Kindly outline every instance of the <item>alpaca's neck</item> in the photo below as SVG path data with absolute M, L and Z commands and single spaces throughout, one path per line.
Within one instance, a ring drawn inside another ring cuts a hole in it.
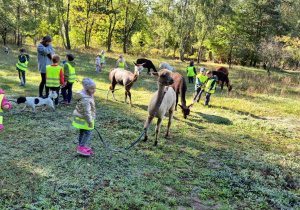
M 158 106 L 162 99 L 164 94 L 165 88 L 165 86 L 158 82 L 158 92 L 157 96 L 156 105 L 154 106 Z
M 186 106 L 186 101 L 185 96 L 186 92 L 185 91 L 181 89 L 180 95 L 181 99 L 181 104 L 182 106 Z

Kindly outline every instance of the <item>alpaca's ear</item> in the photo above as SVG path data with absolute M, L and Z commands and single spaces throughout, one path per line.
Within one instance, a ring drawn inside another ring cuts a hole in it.
M 132 63 L 136 66 L 138 65 L 134 62 Z
M 180 107 L 181 108 L 183 108 L 182 105 L 178 104 Z
M 190 104 L 188 107 L 189 109 L 192 108 L 193 104 Z
M 151 75 L 156 76 L 158 76 L 158 72 L 151 72 Z
M 143 66 L 147 63 L 143 63 L 141 65 Z

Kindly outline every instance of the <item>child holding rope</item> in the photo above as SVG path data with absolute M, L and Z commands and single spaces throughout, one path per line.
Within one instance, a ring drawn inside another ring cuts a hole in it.
M 90 147 L 86 147 L 87 142 L 89 142 L 91 138 L 92 134 L 92 130 L 94 129 L 94 124 L 96 113 L 94 98 L 94 94 L 96 90 L 96 85 L 94 81 L 89 78 L 85 78 L 82 80 L 82 84 L 84 89 L 83 90 L 76 93 L 74 98 L 77 102 L 76 108 L 75 109 L 73 113 L 74 117 L 73 123 L 72 123 L 74 127 L 80 129 L 79 134 L 79 145 L 77 148 L 77 153 L 82 155 L 85 156 L 89 156 L 94 155 L 94 152 L 92 152 Z
M 197 104 L 198 103 L 201 97 L 201 95 L 205 86 L 205 84 L 208 78 L 207 77 L 205 74 L 206 72 L 205 68 L 200 68 L 200 74 L 197 75 L 196 78 L 195 92 L 194 101 L 197 100 Z

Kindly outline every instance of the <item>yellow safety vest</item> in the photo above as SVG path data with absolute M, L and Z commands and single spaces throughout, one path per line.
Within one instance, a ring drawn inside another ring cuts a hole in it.
M 105 55 L 102 55 L 101 63 L 105 63 Z
M 17 63 L 16 66 L 19 70 L 26 71 L 27 69 L 28 61 L 26 56 L 24 55 L 21 55 L 21 57 L 25 56 L 26 61 L 24 62 L 26 63 L 21 63 L 19 59 Z
M 3 111 L 1 107 L 2 101 L 4 97 L 4 94 L 0 94 L 0 125 L 4 124 L 3 123 Z
M 74 83 L 76 80 L 76 76 L 75 69 L 71 64 L 67 63 L 64 63 L 68 65 L 69 69 L 69 77 L 68 82 L 70 83 Z
M 186 68 L 188 69 L 187 77 L 188 75 L 188 77 L 192 77 L 195 76 L 194 70 L 194 66 L 190 66 Z
M 81 118 L 75 116 L 73 121 L 72 123 L 73 127 L 80 129 L 88 130 L 92 130 L 94 129 L 94 125 L 95 121 L 93 118 L 93 123 L 92 121 L 93 127 L 91 127 L 93 128 L 89 127 L 89 125 L 85 119 L 81 119 Z
M 123 62 L 119 62 L 118 67 L 119 68 L 120 68 L 124 69 L 125 65 L 125 59 Z
M 60 85 L 60 76 L 61 66 L 54 66 L 48 65 L 46 68 L 47 73 L 46 84 L 47 87 L 59 87 Z
M 197 77 L 202 84 L 203 84 L 207 81 L 208 77 L 206 75 L 202 75 L 201 73 L 197 75 Z
M 204 90 L 209 93 L 214 93 L 216 88 L 216 83 L 215 83 L 213 88 L 209 91 L 210 87 L 211 89 L 211 84 L 214 83 L 212 82 L 216 80 L 214 79 L 210 79 L 207 81 L 206 88 L 205 86 Z

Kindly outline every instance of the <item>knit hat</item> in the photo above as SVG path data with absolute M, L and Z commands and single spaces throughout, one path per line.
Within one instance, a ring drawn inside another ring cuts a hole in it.
M 101 53 L 105 53 L 104 49 L 103 51 L 102 49 Z
M 205 71 L 207 70 L 203 67 L 201 68 L 200 69 L 200 73 L 201 71 Z
M 94 81 L 92 79 L 88 78 L 84 78 L 82 81 L 82 84 L 85 90 L 86 90 L 95 85 L 96 85 Z

